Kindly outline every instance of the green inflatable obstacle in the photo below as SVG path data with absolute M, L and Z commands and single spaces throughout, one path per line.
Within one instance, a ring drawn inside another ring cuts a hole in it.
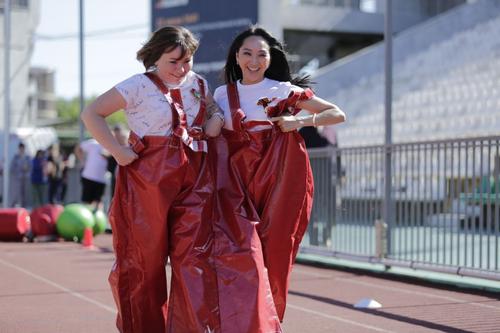
M 90 228 L 94 229 L 95 221 L 94 215 L 90 209 L 86 205 L 80 204 L 70 204 L 65 206 L 63 211 L 58 218 L 56 223 L 56 227 L 58 234 L 66 240 L 75 240 L 81 241 L 83 237 L 85 228 Z
M 101 210 L 96 210 L 94 213 L 94 221 L 95 221 L 93 229 L 93 234 L 95 235 L 104 233 L 106 229 L 108 222 L 107 215 Z

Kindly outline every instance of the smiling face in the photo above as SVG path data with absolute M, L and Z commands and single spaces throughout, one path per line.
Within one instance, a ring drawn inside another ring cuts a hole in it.
M 269 45 L 267 43 L 262 37 L 253 35 L 244 40 L 242 45 L 236 54 L 236 59 L 242 73 L 242 77 L 241 84 L 254 84 L 264 80 L 264 74 L 269 67 L 271 61 Z
M 181 47 L 177 47 L 169 52 L 163 53 L 159 59 L 155 63 L 157 67 L 157 73 L 160 78 L 168 84 L 177 85 L 181 83 L 188 73 L 192 68 L 193 64 L 193 59 L 192 55 L 188 51 L 182 58 L 182 51 Z

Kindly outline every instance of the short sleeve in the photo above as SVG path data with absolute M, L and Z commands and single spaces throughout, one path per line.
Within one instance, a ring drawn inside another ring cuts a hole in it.
M 122 95 L 126 102 L 127 108 L 132 105 L 134 105 L 137 98 L 139 94 L 140 82 L 140 78 L 141 74 L 137 74 L 115 85 L 115 89 Z
M 223 85 L 225 86 L 220 86 L 217 88 L 216 89 L 213 96 L 214 99 L 217 104 L 220 104 L 222 100 L 224 95 L 225 95 L 224 93 L 226 89 L 224 88 L 227 86 Z

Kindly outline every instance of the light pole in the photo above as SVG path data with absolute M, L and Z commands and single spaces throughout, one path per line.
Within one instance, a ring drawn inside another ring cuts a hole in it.
M 3 150 L 3 206 L 4 208 L 8 207 L 9 199 L 9 181 L 10 169 L 9 160 L 10 114 L 10 39 L 11 27 L 10 18 L 11 12 L 10 10 L 11 4 L 10 0 L 4 0 L 4 74 L 4 132 L 3 143 L 4 141 Z
M 84 76 L 85 76 L 84 67 L 84 0 L 79 0 L 79 52 L 80 50 L 79 59 L 79 67 L 80 71 L 79 75 L 80 81 L 80 114 L 81 114 L 85 106 L 85 98 L 84 81 L 85 83 Z M 84 134 L 84 129 L 83 122 L 79 116 L 79 143 L 83 142 Z
M 385 148 L 384 163 L 385 161 L 384 176 L 385 181 L 384 194 L 384 202 L 383 213 L 385 222 L 387 225 L 387 253 L 391 253 L 391 230 L 393 226 L 393 206 L 391 189 L 392 187 L 392 171 L 391 167 L 392 157 L 392 0 L 385 0 L 385 20 L 384 31 L 385 53 Z

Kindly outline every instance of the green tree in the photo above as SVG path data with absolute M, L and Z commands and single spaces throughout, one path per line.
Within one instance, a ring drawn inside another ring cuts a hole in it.
M 58 117 L 66 124 L 70 125 L 77 125 L 79 121 L 80 107 L 79 97 L 74 97 L 70 99 L 59 98 L 57 101 L 56 108 L 58 113 Z M 126 119 L 125 115 L 123 111 L 119 111 L 106 118 L 107 124 L 113 125 L 119 123 L 126 124 Z M 85 100 L 85 105 L 87 105 L 94 101 L 97 98 L 94 96 Z
M 66 124 L 74 124 L 78 123 L 79 109 L 79 98 L 75 97 L 70 99 L 59 98 L 56 103 L 56 107 L 59 119 L 63 120 Z

